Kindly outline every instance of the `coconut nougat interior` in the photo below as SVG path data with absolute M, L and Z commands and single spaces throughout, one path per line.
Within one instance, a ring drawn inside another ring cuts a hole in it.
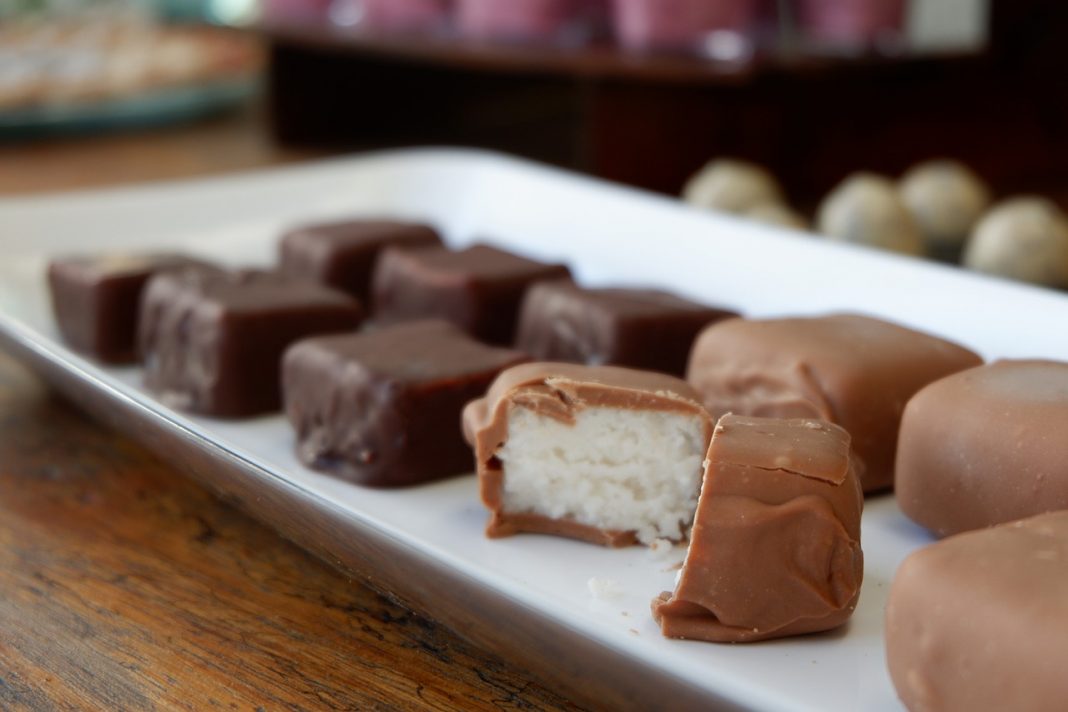
M 542 414 L 516 404 L 509 411 L 507 440 L 496 454 L 503 467 L 502 511 L 513 513 L 532 513 L 555 519 L 568 519 L 605 530 L 634 531 L 639 541 L 647 544 L 658 538 L 683 539 L 697 505 L 705 454 L 703 420 L 697 413 L 609 407 L 592 407 L 576 410 L 573 423 Z

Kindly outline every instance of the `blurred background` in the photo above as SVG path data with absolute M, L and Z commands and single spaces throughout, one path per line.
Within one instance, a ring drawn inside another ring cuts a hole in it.
M 992 206 L 1021 194 L 1041 202 L 1038 232 L 1063 233 L 1063 263 L 1063 274 L 1030 280 L 1068 287 L 1068 223 L 1059 207 L 1068 196 L 1068 4 L 1060 0 L 157 0 L 0 0 L 0 193 L 9 194 L 225 172 L 372 148 L 434 144 L 467 145 L 503 150 L 666 194 L 681 195 L 697 206 L 741 213 L 768 222 L 811 228 L 833 237 L 955 261 Z M 917 232 L 924 245 L 891 234 Z

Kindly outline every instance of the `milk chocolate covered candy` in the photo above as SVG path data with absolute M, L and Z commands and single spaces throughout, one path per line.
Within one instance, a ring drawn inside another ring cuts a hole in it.
M 1068 363 L 1038 360 L 1002 361 L 958 373 L 929 385 L 914 396 L 905 409 L 898 448 L 897 501 L 907 516 L 941 536 L 984 527 L 1058 509 L 1068 509 Z
M 901 565 L 893 580 L 886 611 L 885 644 L 890 674 L 900 698 L 911 712 L 1062 712 L 1068 703 L 1068 680 L 1065 664 L 1068 635 L 1068 512 L 1058 512 L 954 536 L 915 552 Z
M 699 391 L 713 416 L 730 413 L 769 417 L 812 417 L 838 423 L 850 433 L 862 483 L 866 492 L 884 489 L 893 485 L 893 464 L 902 410 L 910 397 L 925 385 L 947 375 L 982 363 L 980 357 L 954 343 L 914 330 L 869 317 L 846 314 L 822 317 L 763 320 L 729 320 L 710 326 L 699 337 L 692 352 L 687 378 Z
M 727 415 L 717 423 L 705 465 L 704 481 L 687 555 L 674 592 L 666 592 L 652 602 L 652 612 L 665 636 L 716 642 L 748 642 L 833 629 L 848 620 L 857 604 L 863 576 L 863 556 L 860 543 L 862 494 L 850 454 L 850 435 L 834 424 L 810 419 L 772 419 Z

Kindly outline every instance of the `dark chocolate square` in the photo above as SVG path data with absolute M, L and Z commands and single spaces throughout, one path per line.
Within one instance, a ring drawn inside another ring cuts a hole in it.
M 538 284 L 529 290 L 523 304 L 516 346 L 539 360 L 576 362 L 591 365 L 615 365 L 659 371 L 683 377 L 692 343 L 703 328 L 711 323 L 737 315 L 733 312 L 697 304 L 662 291 L 630 289 L 583 289 L 569 281 Z
M 222 417 L 238 417 L 278 410 L 280 406 L 280 365 L 283 351 L 294 342 L 310 335 L 350 331 L 358 328 L 363 314 L 358 302 L 346 294 L 320 285 L 271 272 L 247 271 L 236 272 L 185 270 L 159 274 L 148 282 L 142 303 L 140 333 L 145 385 L 171 407 Z
M 49 264 L 48 279 L 57 326 L 63 339 L 73 349 L 107 363 L 118 364 L 136 361 L 138 310 L 144 286 L 150 277 L 159 271 L 197 265 L 206 267 L 205 263 L 177 254 L 114 253 L 95 256 L 76 256 L 57 258 Z
M 441 238 L 434 228 L 422 224 L 382 220 L 351 220 L 342 222 L 310 225 L 292 230 L 283 237 L 279 246 L 280 267 L 284 273 L 313 280 L 345 291 L 360 299 L 363 304 L 369 304 L 373 271 L 381 251 L 387 247 L 415 248 L 441 245 Z
M 472 455 L 462 436 L 461 415 L 466 402 L 481 396 L 500 371 L 527 359 L 522 353 L 479 343 L 448 322 L 427 319 L 370 330 L 359 334 L 306 339 L 288 349 L 283 362 L 283 387 L 286 413 L 296 432 L 298 458 L 309 467 L 360 484 L 378 487 L 404 486 L 473 471 Z
M 460 251 L 432 248 L 408 251 L 389 249 L 382 254 L 374 279 L 375 320 L 386 323 L 419 318 L 440 318 L 450 321 L 482 341 L 505 345 L 512 345 L 520 305 L 528 288 L 536 282 L 569 277 L 569 272 L 566 266 L 542 263 L 484 245 L 477 245 Z

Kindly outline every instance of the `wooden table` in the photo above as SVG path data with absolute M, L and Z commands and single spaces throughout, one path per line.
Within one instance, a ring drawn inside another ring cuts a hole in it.
M 40 381 L 0 353 L 0 709 L 219 709 L 242 710 L 307 709 L 578 709 L 574 704 L 529 680 L 526 675 L 430 621 L 408 611 L 352 581 L 220 501 L 123 436 L 98 426 L 50 393 Z M 300 159 L 302 155 L 277 150 L 267 140 L 258 113 L 252 112 L 181 129 L 32 146 L 0 146 L 0 192 L 19 192 L 219 172 Z

